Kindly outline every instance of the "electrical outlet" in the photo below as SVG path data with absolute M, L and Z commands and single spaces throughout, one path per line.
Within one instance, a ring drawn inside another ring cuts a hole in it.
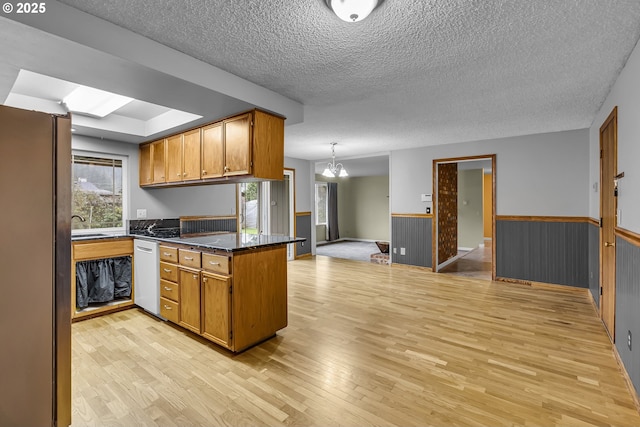
M 137 219 L 146 219 L 147 217 L 147 210 L 145 209 L 137 209 L 136 215 Z
M 406 255 L 406 248 L 402 247 L 401 249 L 400 247 L 400 255 Z
M 632 334 L 630 330 L 628 330 L 627 342 L 628 348 L 631 352 L 632 348 Z

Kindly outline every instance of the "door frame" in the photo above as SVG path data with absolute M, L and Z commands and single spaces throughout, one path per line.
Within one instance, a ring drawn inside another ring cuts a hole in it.
M 466 161 L 485 160 L 490 160 L 492 167 L 492 199 L 491 203 L 492 243 L 492 264 L 491 271 L 492 281 L 496 280 L 496 203 L 497 198 L 496 189 L 497 164 L 496 159 L 496 154 L 489 154 L 485 155 L 480 155 L 437 159 L 433 159 L 432 164 L 432 199 L 433 203 L 432 232 L 432 271 L 439 272 L 437 261 L 438 235 L 437 223 L 438 207 L 438 199 L 437 201 L 438 187 L 437 170 L 438 164 L 447 163 L 457 163 Z
M 617 106 L 615 106 L 600 127 L 599 132 L 600 166 L 600 184 L 599 207 L 600 212 L 599 249 L 599 284 L 600 294 L 598 307 L 601 320 L 612 342 L 615 343 L 616 292 L 616 261 L 617 251 L 615 245 L 615 234 L 617 226 L 617 213 L 618 199 L 614 194 L 613 199 L 613 218 L 615 218 L 613 226 L 614 238 L 613 257 L 610 267 L 612 270 L 613 283 L 608 285 L 607 290 L 607 298 L 611 298 L 611 304 L 613 308 L 611 325 L 605 323 L 603 308 L 604 293 L 604 257 L 603 250 L 605 246 L 604 236 L 603 219 L 605 215 L 603 211 L 603 194 L 605 194 L 603 186 L 603 163 L 604 159 L 603 136 L 603 130 L 613 122 L 614 127 L 613 146 L 613 171 L 614 177 L 617 173 L 618 162 L 617 139 Z
M 296 212 L 295 203 L 296 199 L 295 180 L 295 169 L 289 168 L 284 168 L 284 175 L 290 177 L 289 180 L 289 229 L 291 238 L 296 236 Z M 295 259 L 296 255 L 296 243 L 292 243 L 287 245 L 287 259 L 290 261 Z

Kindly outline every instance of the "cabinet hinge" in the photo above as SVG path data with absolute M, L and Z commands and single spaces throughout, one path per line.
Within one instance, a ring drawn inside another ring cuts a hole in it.
M 600 153 L 600 157 L 602 160 L 603 156 L 603 151 L 601 148 Z
M 600 221 L 599 225 L 601 229 L 603 226 L 603 219 L 601 216 Z
M 229 339 L 231 340 L 233 337 L 233 331 L 229 331 Z
M 250 123 L 250 126 L 254 126 L 254 122 L 252 120 Z
M 229 294 L 232 294 L 232 287 L 230 284 L 229 289 Z

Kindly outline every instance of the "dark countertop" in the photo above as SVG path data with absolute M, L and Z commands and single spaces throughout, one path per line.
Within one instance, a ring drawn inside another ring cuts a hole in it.
M 101 240 L 127 237 L 144 239 L 170 243 L 186 245 L 206 249 L 212 249 L 223 250 L 229 252 L 233 252 L 262 247 L 275 246 L 305 241 L 306 239 L 297 237 L 264 235 L 238 233 L 222 233 L 193 237 L 164 237 L 133 234 L 120 234 L 99 233 L 101 234 L 79 235 L 72 236 L 72 241 Z

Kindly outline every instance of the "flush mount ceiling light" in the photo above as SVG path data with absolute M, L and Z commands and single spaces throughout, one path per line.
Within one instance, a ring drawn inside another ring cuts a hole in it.
M 97 89 L 85 86 L 79 86 L 70 93 L 62 100 L 62 104 L 66 106 L 69 111 L 96 117 L 102 118 L 110 114 L 134 100 L 134 99 Z
M 382 0 L 325 0 L 328 7 L 342 20 L 348 22 L 357 22 L 364 19 L 378 6 L 384 1 Z
M 335 176 L 343 177 L 347 177 L 348 174 L 344 167 L 341 163 L 335 163 L 335 148 L 336 142 L 331 143 L 332 149 L 332 162 L 328 164 L 324 171 L 322 175 L 326 177 L 337 177 Z

